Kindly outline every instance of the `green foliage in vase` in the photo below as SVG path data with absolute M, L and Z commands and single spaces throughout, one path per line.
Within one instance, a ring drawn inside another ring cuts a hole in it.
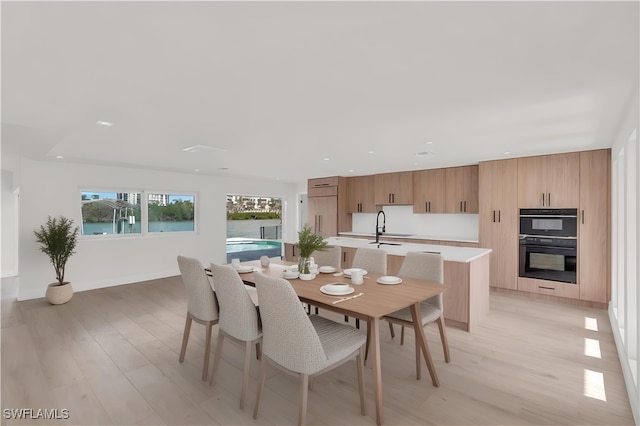
M 41 244 L 40 250 L 47 255 L 53 265 L 56 272 L 56 279 L 61 286 L 64 282 L 65 266 L 70 256 L 75 253 L 79 228 L 73 226 L 73 220 L 60 216 L 56 218 L 52 218 L 49 216 L 46 223 L 38 229 L 34 230 L 37 242 Z
M 299 256 L 306 258 L 310 257 L 313 252 L 317 250 L 324 250 L 329 246 L 322 236 L 315 234 L 311 229 L 308 224 L 305 224 L 300 232 L 298 232 L 299 239 L 298 243 L 299 251 Z

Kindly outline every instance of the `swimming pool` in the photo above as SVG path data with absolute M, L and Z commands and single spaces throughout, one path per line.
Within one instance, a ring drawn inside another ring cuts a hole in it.
M 281 242 L 264 240 L 238 239 L 229 239 L 226 244 L 227 262 L 230 263 L 232 258 L 238 258 L 242 261 L 256 260 L 265 255 L 269 257 L 278 257 L 282 255 L 282 246 Z

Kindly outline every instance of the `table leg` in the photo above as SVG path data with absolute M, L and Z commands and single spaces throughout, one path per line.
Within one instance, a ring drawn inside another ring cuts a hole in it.
M 411 311 L 414 324 L 415 334 L 418 340 L 420 340 L 415 343 L 420 345 L 434 386 L 439 387 L 440 385 L 430 353 L 422 324 L 420 310 L 420 304 L 417 303 L 411 306 Z
M 375 399 L 377 424 L 382 426 L 383 418 L 382 384 L 381 371 L 380 346 L 379 334 L 379 318 L 373 318 L 368 321 L 368 326 L 371 330 L 370 337 L 371 335 L 371 352 L 373 376 L 374 393 Z

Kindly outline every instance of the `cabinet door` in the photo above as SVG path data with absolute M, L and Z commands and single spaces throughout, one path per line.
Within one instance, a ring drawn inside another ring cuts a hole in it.
M 347 178 L 348 192 L 348 213 L 376 213 L 377 211 L 374 198 L 374 176 L 359 176 L 355 177 Z
M 480 247 L 491 248 L 490 261 L 490 286 L 512 289 L 517 289 L 518 267 L 518 219 L 517 196 L 517 168 L 518 164 L 517 159 L 482 162 L 479 167 L 480 207 Z
M 341 265 L 343 269 L 346 269 L 351 268 L 354 256 L 357 249 L 356 248 L 346 247 L 342 247 L 342 260 Z
M 479 171 L 478 166 L 472 165 L 474 166 L 467 166 L 463 167 L 463 205 L 465 213 L 479 213 L 479 188 L 478 175 Z
M 546 176 L 546 162 L 544 156 L 536 156 L 517 159 L 518 204 L 520 208 L 546 207 L 546 197 L 547 193 Z
M 445 213 L 478 213 L 478 166 L 464 166 L 462 167 L 454 167 L 445 169 L 446 204 Z
M 290 243 L 284 243 L 285 249 L 285 261 L 294 262 L 298 262 L 299 254 L 298 256 L 299 250 L 296 244 Z
M 579 225 L 578 279 L 580 290 L 580 299 L 585 300 L 605 303 L 609 300 L 610 282 L 610 150 L 580 152 L 580 196 Z
M 375 193 L 375 205 L 413 205 L 413 172 L 400 172 L 398 173 L 390 173 L 375 175 L 374 179 Z
M 316 197 L 308 198 L 308 224 L 316 234 L 326 237 L 335 236 L 338 234 L 337 223 L 338 206 L 337 199 L 339 197 L 332 196 L 330 197 Z
M 413 213 L 445 213 L 445 169 L 432 169 L 413 172 Z
M 579 205 L 580 191 L 580 153 L 571 153 L 567 154 L 562 154 L 546 156 L 546 166 L 547 198 L 546 207 L 569 208 L 575 208 Z

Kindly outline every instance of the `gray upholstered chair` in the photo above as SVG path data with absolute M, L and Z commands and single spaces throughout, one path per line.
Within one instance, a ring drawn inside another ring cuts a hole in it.
M 342 248 L 339 246 L 330 246 L 324 250 L 318 251 L 314 251 L 310 257 L 313 257 L 316 264 L 320 266 L 331 266 L 337 268 L 341 268 L 341 264 Z
M 401 277 L 413 278 L 443 284 L 443 260 L 440 254 L 414 252 L 408 252 L 404 261 L 398 274 Z M 446 363 L 450 362 L 450 354 L 444 325 L 443 306 L 443 295 L 440 294 L 421 303 L 420 307 L 423 327 L 432 322 L 437 322 L 440 334 Z M 413 328 L 413 321 L 410 309 L 406 308 L 384 317 L 390 324 L 397 324 L 402 326 L 401 345 L 404 340 L 404 327 L 409 327 Z M 415 345 L 416 357 L 416 375 L 419 380 L 421 376 L 421 354 L 419 345 Z
M 352 268 L 362 268 L 373 274 L 386 275 L 387 267 L 387 255 L 386 251 L 378 248 L 361 247 L 356 250 L 352 264 Z M 359 328 L 359 319 L 356 319 L 356 328 Z M 369 326 L 367 329 L 367 340 L 369 337 Z M 368 357 L 368 346 L 367 344 L 367 352 L 365 355 L 365 359 Z M 348 321 L 348 317 L 345 316 L 345 321 Z
M 202 380 L 206 381 L 208 373 L 211 341 L 212 326 L 218 323 L 218 308 L 215 294 L 211 287 L 204 268 L 200 261 L 196 259 L 182 256 L 178 256 L 177 259 L 183 282 L 185 286 L 188 298 L 186 320 L 181 350 L 179 357 L 179 362 L 183 362 L 185 355 L 192 322 L 193 321 L 206 326 L 204 363 L 202 375 Z
M 263 328 L 263 345 L 260 372 L 254 416 L 255 420 L 258 412 L 267 371 L 267 364 L 271 363 L 282 369 L 300 377 L 299 407 L 298 424 L 305 424 L 309 378 L 334 368 L 348 361 L 355 355 L 356 359 L 360 398 L 360 414 L 365 415 L 363 364 L 363 353 L 365 338 L 361 333 L 351 327 L 337 323 L 316 315 L 307 316 L 291 284 L 285 279 L 270 277 L 260 272 L 254 272 L 256 286 L 260 303 L 260 311 Z
M 240 408 L 243 410 L 249 381 L 251 352 L 252 345 L 256 344 L 256 353 L 259 354 L 262 335 L 260 320 L 257 309 L 250 296 L 242 280 L 238 274 L 231 266 L 219 265 L 211 263 L 211 269 L 213 285 L 219 304 L 219 330 L 210 385 L 213 384 L 220 360 L 225 337 L 245 347 L 242 388 L 240 402 Z

